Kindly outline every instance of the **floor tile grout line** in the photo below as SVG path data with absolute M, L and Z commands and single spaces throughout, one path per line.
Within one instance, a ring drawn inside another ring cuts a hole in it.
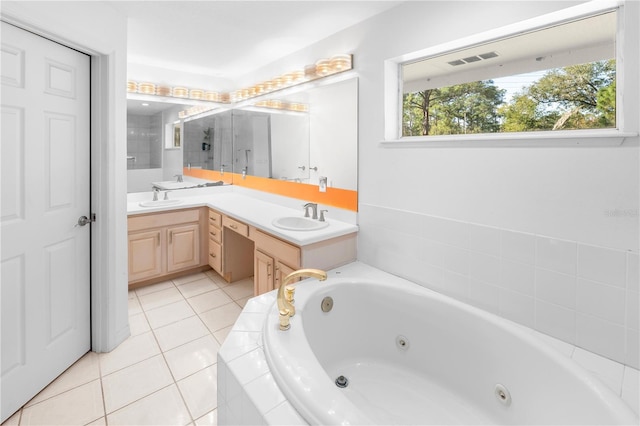
M 98 373 L 100 382 L 100 386 L 102 398 L 102 402 L 103 416 L 105 421 L 105 425 L 109 426 L 108 425 L 108 422 L 106 409 L 106 405 L 104 389 L 102 371 L 102 366 L 100 362 L 100 357 L 101 356 L 97 355 L 96 360 L 98 367 Z
M 105 414 L 105 421 L 107 417 L 106 416 L 111 415 L 144 399 L 159 392 L 168 388 L 174 385 L 178 385 L 174 382 L 173 382 L 154 391 L 148 394 L 138 398 L 112 411 Z
M 51 382 L 41 390 L 22 406 L 20 409 L 21 410 L 35 406 L 47 401 L 53 398 L 61 395 L 97 380 L 96 378 L 87 380 L 82 382 L 62 391 L 56 393 L 30 405 L 29 404 L 39 395 L 52 384 L 57 381 L 60 377 L 73 367 L 77 363 L 88 354 L 93 352 L 88 351 L 61 373 Z M 97 360 L 98 366 L 99 368 L 99 360 Z
M 151 331 L 160 351 L 166 367 L 170 374 L 174 384 L 177 390 L 188 413 L 192 424 L 194 421 L 193 414 L 192 414 L 176 380 L 172 370 L 171 369 L 165 355 L 165 351 L 163 350 L 157 337 L 153 329 Z M 146 311 L 145 316 L 146 318 Z M 147 320 L 148 322 L 148 317 Z

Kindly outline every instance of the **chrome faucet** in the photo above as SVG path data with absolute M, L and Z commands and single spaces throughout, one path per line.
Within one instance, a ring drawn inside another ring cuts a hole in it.
M 280 330 L 285 331 L 290 328 L 290 317 L 295 316 L 294 297 L 295 287 L 296 283 L 289 284 L 289 282 L 302 277 L 311 277 L 316 278 L 320 281 L 323 281 L 327 279 L 327 272 L 317 269 L 301 269 L 291 273 L 285 277 L 281 285 L 278 290 L 277 299 L 277 304 L 279 311 L 279 326 Z
M 153 201 L 158 201 L 159 189 L 156 187 L 154 187 L 153 192 Z
M 308 208 L 311 207 L 313 212 L 312 219 L 318 219 L 318 215 L 317 208 L 318 207 L 316 203 L 308 203 L 303 206 L 305 210 L 305 216 L 303 217 L 310 217 Z
M 183 175 L 181 174 L 177 174 L 173 176 L 177 178 L 177 182 L 183 182 Z

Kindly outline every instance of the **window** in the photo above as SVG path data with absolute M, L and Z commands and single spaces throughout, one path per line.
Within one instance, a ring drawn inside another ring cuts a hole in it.
M 395 67 L 396 86 L 400 82 L 400 99 L 394 102 L 397 106 L 392 120 L 386 119 L 387 126 L 392 125 L 392 129 L 386 128 L 387 140 L 392 139 L 409 141 L 465 135 L 488 136 L 493 134 L 518 139 L 526 134 L 539 136 L 543 134 L 578 134 L 582 131 L 620 131 L 621 106 L 618 101 L 619 85 L 616 65 L 618 57 L 616 40 L 619 9 L 610 5 L 608 10 L 585 10 L 584 5 L 500 29 L 491 32 L 408 55 L 397 61 L 387 61 L 387 71 Z

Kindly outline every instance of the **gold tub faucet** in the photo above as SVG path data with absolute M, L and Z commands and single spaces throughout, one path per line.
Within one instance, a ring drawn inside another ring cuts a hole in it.
M 327 279 L 327 272 L 317 269 L 301 269 L 291 273 L 285 277 L 281 285 L 278 290 L 277 299 L 277 303 L 279 311 L 279 324 L 280 330 L 287 331 L 290 327 L 290 317 L 295 315 L 295 308 L 293 304 L 295 288 L 296 283 L 289 284 L 289 282 L 302 277 L 311 277 L 316 278 L 320 281 L 323 281 Z

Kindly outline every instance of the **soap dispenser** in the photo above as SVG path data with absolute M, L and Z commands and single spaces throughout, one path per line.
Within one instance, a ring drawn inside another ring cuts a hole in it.
M 322 176 L 320 177 L 319 178 L 319 192 L 326 192 L 327 188 L 327 177 Z

